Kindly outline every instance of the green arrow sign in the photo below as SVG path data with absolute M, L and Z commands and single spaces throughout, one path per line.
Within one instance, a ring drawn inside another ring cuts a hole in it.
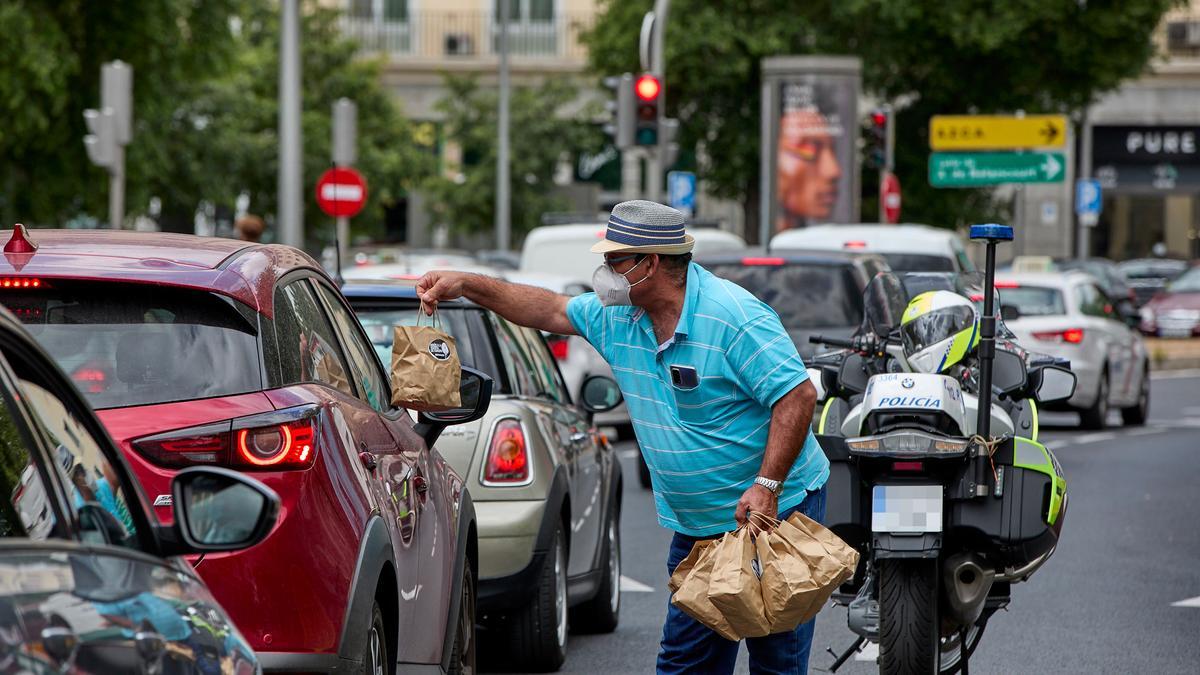
M 982 153 L 931 153 L 929 161 L 929 180 L 932 187 L 973 187 L 1012 183 L 1055 183 L 1064 181 L 1066 164 L 1062 153 L 1042 152 L 1012 153 L 1002 152 Z

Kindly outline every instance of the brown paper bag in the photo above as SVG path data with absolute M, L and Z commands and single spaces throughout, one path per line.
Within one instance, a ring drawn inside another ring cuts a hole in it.
M 742 527 L 731 533 L 727 533 L 713 548 L 713 571 L 709 581 L 708 599 L 722 614 L 736 633 L 743 638 L 766 636 L 770 631 L 770 625 L 764 609 L 759 566 L 754 540 L 748 527 Z
M 853 575 L 858 561 L 858 552 L 820 524 L 797 512 L 784 522 L 759 516 L 754 519 L 763 530 L 756 539 L 756 547 L 762 569 L 761 583 L 763 591 L 764 608 L 769 619 L 771 633 L 788 631 L 814 618 L 824 606 L 834 590 Z
M 727 640 L 738 641 L 740 638 L 721 613 L 708 599 L 709 580 L 712 572 L 715 547 L 710 545 L 701 546 L 699 541 L 693 551 L 700 549 L 693 567 L 682 580 L 672 597 L 671 602 L 701 623 L 719 634 Z
M 450 410 L 461 406 L 460 388 L 461 368 L 454 338 L 439 329 L 440 321 L 436 312 L 431 320 L 432 326 L 420 326 L 424 311 L 423 307 L 419 312 L 417 326 L 395 326 L 392 349 L 391 370 L 392 405 L 422 412 Z
M 696 542 L 686 558 L 676 567 L 668 582 L 669 591 L 673 594 L 678 590 L 683 581 L 692 570 L 699 558 L 701 553 L 717 541 L 712 539 L 707 539 Z

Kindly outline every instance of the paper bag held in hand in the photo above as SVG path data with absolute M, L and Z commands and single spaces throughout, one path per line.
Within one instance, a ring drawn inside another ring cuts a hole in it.
M 760 581 L 760 572 L 754 540 L 747 525 L 727 534 L 715 545 L 713 555 L 713 571 L 709 581 L 708 599 L 722 614 L 736 633 L 743 638 L 766 636 L 770 631 L 770 625 L 765 612 Z
M 461 367 L 454 339 L 440 329 L 440 321 L 435 310 L 430 326 L 421 326 L 421 319 L 425 314 L 423 304 L 415 326 L 395 325 L 392 348 L 391 371 L 392 405 L 422 412 L 433 412 L 453 409 L 461 406 L 460 387 Z
M 709 580 L 712 572 L 715 546 L 709 545 L 705 542 L 698 542 L 692 552 L 698 554 L 693 567 L 680 582 L 672 598 L 671 602 L 692 617 L 728 640 L 736 641 L 741 638 L 732 628 L 721 613 L 708 599 Z

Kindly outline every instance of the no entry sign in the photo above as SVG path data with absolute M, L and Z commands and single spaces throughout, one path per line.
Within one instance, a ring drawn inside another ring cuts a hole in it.
M 355 169 L 338 167 L 327 170 L 316 183 L 316 197 L 319 207 L 328 215 L 334 217 L 353 217 L 361 211 L 367 199 L 367 186 L 363 177 Z

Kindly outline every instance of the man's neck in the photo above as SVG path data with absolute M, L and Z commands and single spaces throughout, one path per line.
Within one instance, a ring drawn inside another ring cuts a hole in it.
M 669 340 L 674 334 L 680 318 L 685 299 L 686 287 L 671 286 L 645 308 L 652 322 L 658 344 L 662 344 Z

